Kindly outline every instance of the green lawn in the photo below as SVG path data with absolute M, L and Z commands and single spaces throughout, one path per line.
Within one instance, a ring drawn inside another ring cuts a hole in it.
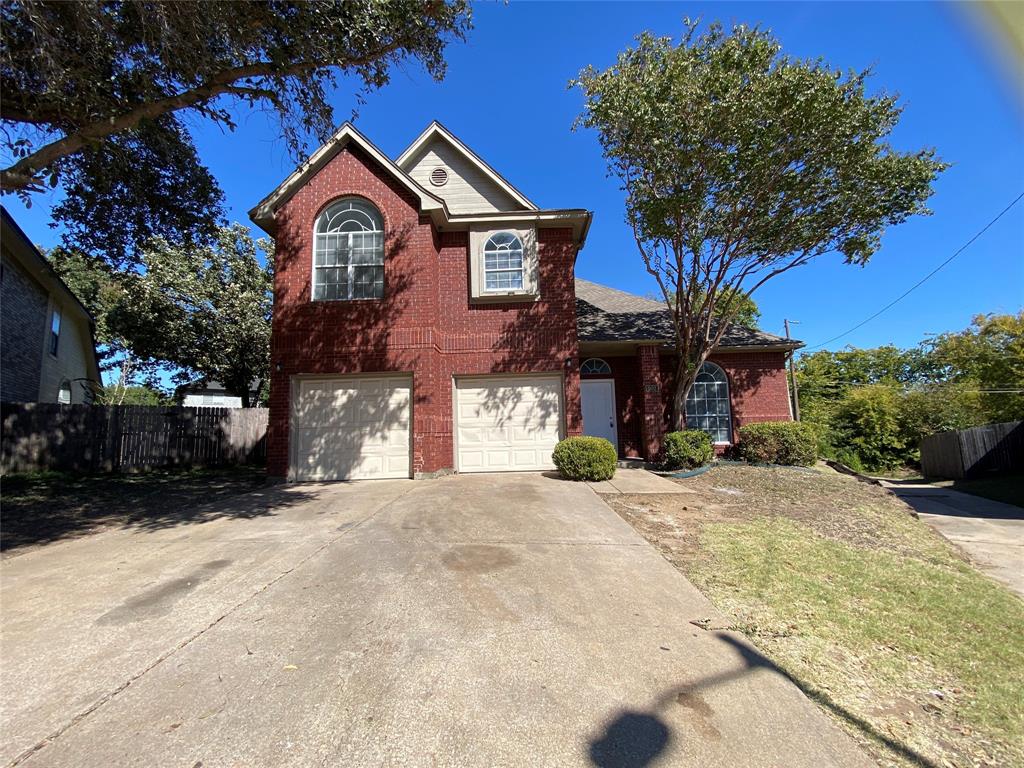
M 884 766 L 1024 766 L 1024 601 L 971 566 L 956 549 L 909 513 L 903 504 L 880 489 L 843 477 L 741 467 L 682 481 L 698 494 L 677 500 L 625 497 L 613 506 L 733 619 L 733 624 L 854 736 Z

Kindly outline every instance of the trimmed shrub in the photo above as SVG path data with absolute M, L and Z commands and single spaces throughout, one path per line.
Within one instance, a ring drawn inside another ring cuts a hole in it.
M 616 471 L 618 457 L 616 449 L 607 439 L 588 436 L 566 438 L 557 444 L 553 453 L 553 462 L 560 473 L 566 479 L 580 481 L 598 481 L 611 479 Z
M 817 460 L 817 437 L 811 425 L 799 422 L 764 422 L 748 424 L 740 428 L 739 452 L 746 461 L 774 464 L 808 466 Z
M 661 465 L 663 469 L 669 470 L 697 468 L 709 462 L 713 457 L 714 451 L 710 436 L 705 432 L 698 429 L 672 432 L 665 435 L 663 440 Z

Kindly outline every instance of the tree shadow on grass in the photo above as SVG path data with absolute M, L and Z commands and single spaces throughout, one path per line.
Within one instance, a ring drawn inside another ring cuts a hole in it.
M 3 512 L 0 521 L 0 552 L 7 556 L 19 553 L 27 548 L 80 537 L 105 529 L 118 528 L 152 531 L 226 518 L 247 519 L 272 515 L 311 498 L 312 492 L 292 487 L 267 485 L 263 468 L 243 466 L 229 469 L 161 470 L 140 474 L 79 475 L 53 472 L 3 478 Z

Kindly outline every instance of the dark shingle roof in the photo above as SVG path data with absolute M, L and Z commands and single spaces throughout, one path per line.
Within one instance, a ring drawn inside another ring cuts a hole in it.
M 670 341 L 675 337 L 668 310 L 662 302 L 637 296 L 612 288 L 576 278 L 575 284 L 579 341 Z M 795 348 L 802 346 L 802 342 L 737 325 L 732 325 L 726 330 L 719 347 L 772 347 Z

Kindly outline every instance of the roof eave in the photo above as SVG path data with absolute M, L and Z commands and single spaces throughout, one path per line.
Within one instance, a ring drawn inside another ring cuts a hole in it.
M 442 210 L 447 216 L 447 209 L 443 200 L 422 187 L 350 123 L 346 121 L 337 132 L 269 194 L 248 212 L 250 219 L 258 226 L 273 237 L 276 233 L 275 213 L 277 209 L 286 202 L 301 188 L 308 178 L 316 173 L 346 147 L 352 140 L 420 199 L 421 209 L 427 212 Z

